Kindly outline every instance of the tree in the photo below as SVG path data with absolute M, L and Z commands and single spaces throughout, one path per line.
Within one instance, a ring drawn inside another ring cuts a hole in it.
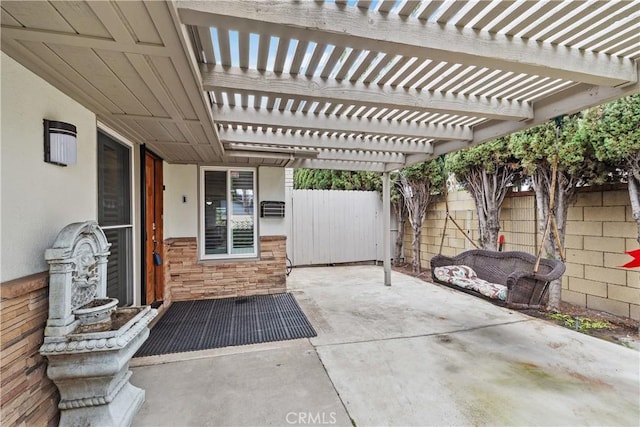
M 420 248 L 422 227 L 426 214 L 427 208 L 431 199 L 431 195 L 441 190 L 444 181 L 443 172 L 444 161 L 439 158 L 411 166 L 402 169 L 399 173 L 400 184 L 398 188 L 402 196 L 407 209 L 409 221 L 412 227 L 413 234 L 412 239 L 412 249 L 413 255 L 412 268 L 414 273 L 419 273 L 421 268 Z
M 627 181 L 633 217 L 637 225 L 637 240 L 640 244 L 640 94 L 635 94 L 601 106 L 595 107 L 585 112 L 585 124 L 582 129 L 583 138 L 591 143 L 597 159 L 607 164 L 613 174 L 617 174 Z
M 296 169 L 294 172 L 294 188 L 299 189 L 311 189 L 344 190 L 381 191 L 382 183 L 381 176 L 379 173 L 363 171 L 349 171 L 302 169 Z
M 520 169 L 519 163 L 510 150 L 508 144 L 508 138 L 502 138 L 446 155 L 445 171 L 454 174 L 458 182 L 468 190 L 474 199 L 479 222 L 480 238 L 479 245 L 486 249 L 496 250 L 500 228 L 500 215 L 501 207 L 510 185 L 518 174 Z
M 602 180 L 606 172 L 602 164 L 596 158 L 591 145 L 583 138 L 579 129 L 582 124 L 583 117 L 579 114 L 563 118 L 556 123 L 550 122 L 511 135 L 509 139 L 509 148 L 520 161 L 524 172 L 531 177 L 536 197 L 539 231 L 544 232 L 548 219 L 553 177 L 553 166 L 557 157 L 557 172 L 554 191 L 555 197 L 555 212 L 559 241 L 557 241 L 554 233 L 549 233 L 544 242 L 544 248 L 548 257 L 561 259 L 559 248 L 564 246 L 564 240 L 568 207 L 576 201 L 578 187 Z M 558 311 L 561 294 L 561 280 L 556 280 L 549 285 L 549 309 Z M 556 141 L 556 129 L 559 129 L 557 144 Z
M 391 208 L 394 213 L 397 220 L 398 228 L 394 249 L 394 254 L 393 259 L 396 266 L 400 264 L 400 261 L 403 257 L 403 244 L 407 211 L 401 191 L 401 186 L 400 175 L 397 173 L 393 173 L 391 177 L 392 184 L 390 198 Z

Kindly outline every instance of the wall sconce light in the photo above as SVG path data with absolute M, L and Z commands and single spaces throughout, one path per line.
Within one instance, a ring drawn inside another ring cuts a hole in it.
M 56 121 L 52 121 L 44 119 L 44 144 L 45 162 L 51 163 L 61 166 L 76 164 L 77 160 L 77 133 L 76 126 L 67 123 Z

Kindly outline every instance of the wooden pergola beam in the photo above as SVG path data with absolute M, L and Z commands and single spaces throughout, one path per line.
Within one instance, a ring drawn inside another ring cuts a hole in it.
M 294 160 L 288 163 L 287 167 L 297 168 L 320 169 L 360 171 L 383 172 L 390 166 L 382 163 L 347 161 L 326 160 L 318 159 L 303 159 L 299 160 Z
M 525 120 L 533 117 L 533 108 L 525 103 L 475 96 L 467 96 L 427 91 L 396 89 L 388 86 L 370 85 L 345 81 L 340 82 L 319 77 L 308 77 L 300 75 L 284 75 L 280 73 L 226 67 L 210 64 L 201 64 L 200 68 L 204 91 L 244 91 L 264 96 L 288 98 L 299 98 L 321 102 L 393 109 L 407 110 L 479 117 L 502 120 Z
M 356 117 L 336 116 L 329 116 L 322 114 L 315 114 L 293 113 L 288 111 L 270 110 L 257 110 L 253 108 L 242 108 L 219 107 L 213 109 L 214 121 L 219 124 L 223 123 L 243 126 L 264 127 L 270 127 L 274 129 L 292 129 L 315 130 L 371 135 L 382 135 L 411 138 L 450 140 L 473 140 L 473 132 L 470 126 L 452 126 L 381 120 L 377 119 L 361 119 Z
M 320 42 L 360 49 L 476 66 L 587 83 L 602 86 L 620 86 L 638 81 L 638 73 L 632 61 L 621 58 L 556 46 L 531 40 L 513 38 L 506 35 L 467 28 L 458 28 L 427 21 L 374 12 L 364 13 L 356 8 L 337 8 L 332 5 L 309 3 L 309 7 L 293 7 L 287 2 L 272 2 L 267 5 L 257 2 L 215 1 L 181 1 L 179 7 L 180 18 L 184 24 L 263 34 L 291 39 Z
M 274 146 L 313 149 L 342 150 L 368 151 L 388 153 L 415 154 L 431 153 L 433 149 L 432 142 L 419 142 L 403 140 L 367 139 L 360 137 L 334 137 L 321 134 L 299 133 L 267 132 L 237 129 L 219 129 L 219 137 L 223 143 L 250 144 L 260 146 Z
M 394 152 L 377 152 L 357 150 L 341 149 L 323 149 L 303 150 L 298 147 L 266 146 L 260 145 L 233 143 L 229 143 L 225 145 L 226 153 L 237 151 L 248 151 L 258 153 L 276 153 L 291 154 L 295 157 L 299 157 L 324 160 L 337 160 L 363 162 L 386 163 L 394 163 L 396 164 L 405 162 L 405 154 Z

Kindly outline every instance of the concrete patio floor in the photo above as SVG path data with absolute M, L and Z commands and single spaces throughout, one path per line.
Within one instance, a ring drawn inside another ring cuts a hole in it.
M 640 416 L 640 353 L 503 308 L 477 298 L 394 272 L 391 287 L 382 286 L 382 268 L 369 266 L 294 268 L 287 284 L 318 333 L 317 338 L 134 359 L 132 383 L 146 389 L 146 401 L 133 423 L 137 426 L 197 426 L 336 425 L 380 426 L 472 425 L 639 425 Z

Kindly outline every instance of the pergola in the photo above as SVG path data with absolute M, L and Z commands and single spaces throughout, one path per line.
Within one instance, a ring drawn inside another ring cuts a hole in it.
M 530 1 L 526 0 L 416 1 L 408 0 L 348 1 L 217 1 L 30 2 L 2 1 L 2 50 L 97 114 L 98 120 L 135 142 L 145 144 L 171 163 L 264 165 L 387 172 L 523 129 L 556 117 L 640 91 L 638 79 L 640 51 L 640 1 Z M 384 196 L 388 197 L 388 173 L 384 174 Z

